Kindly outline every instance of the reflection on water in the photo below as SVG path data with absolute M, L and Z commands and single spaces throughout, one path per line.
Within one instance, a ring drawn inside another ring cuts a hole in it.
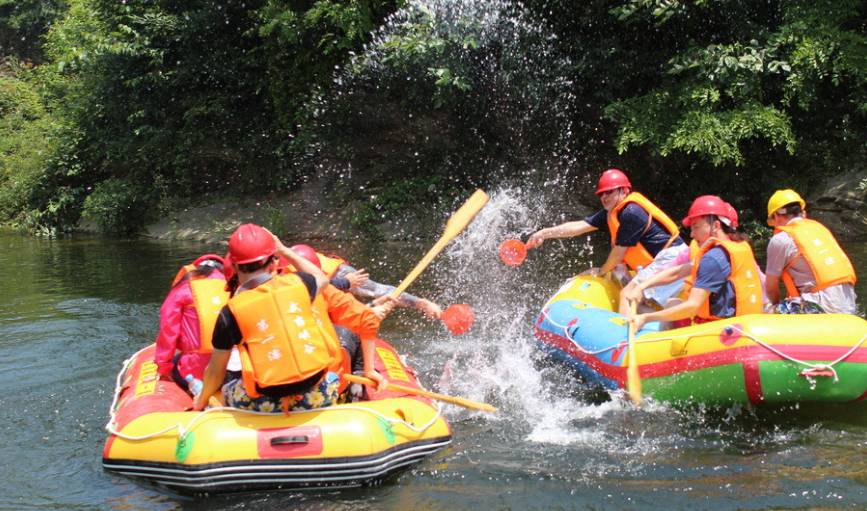
M 100 464 L 104 425 L 116 373 L 125 357 L 154 338 L 159 305 L 178 266 L 206 251 L 223 252 L 224 246 L 87 239 L 45 241 L 8 234 L 0 235 L 0 265 L 12 269 L 0 307 L 0 376 L 2 423 L 0 509 L 275 509 L 490 508 L 656 508 L 661 500 L 676 509 L 802 508 L 840 506 L 863 509 L 867 502 L 867 413 L 825 407 L 811 410 L 675 409 L 652 403 L 641 410 L 590 392 L 563 369 L 537 360 L 530 327 L 539 307 L 567 276 L 605 257 L 606 248 L 582 240 L 549 241 L 519 268 L 504 267 L 496 258 L 499 241 L 561 220 L 514 189 L 493 193 L 491 204 L 410 289 L 445 306 L 462 301 L 474 306 L 478 322 L 468 334 L 457 337 L 413 311 L 400 311 L 386 320 L 381 331 L 416 368 L 423 383 L 438 390 L 491 402 L 502 410 L 496 417 L 447 406 L 456 442 L 448 449 L 382 487 L 324 492 L 241 495 L 200 500 L 183 499 L 102 472 Z M 382 243 L 371 245 L 351 241 L 319 247 L 338 252 L 382 282 L 398 283 L 430 246 L 426 243 Z M 846 244 L 857 268 L 867 260 L 867 244 Z M 858 294 L 867 296 L 863 283 Z

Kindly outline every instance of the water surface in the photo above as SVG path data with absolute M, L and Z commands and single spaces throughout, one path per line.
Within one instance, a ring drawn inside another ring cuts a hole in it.
M 453 338 L 440 326 L 409 310 L 396 313 L 385 322 L 380 333 L 406 355 L 428 387 L 496 404 L 502 413 L 492 417 L 452 407 L 445 409 L 455 431 L 452 446 L 379 487 L 323 492 L 260 493 L 193 500 L 166 493 L 101 471 L 104 426 L 116 375 L 124 359 L 155 337 L 159 305 L 177 268 L 203 252 L 224 252 L 222 246 L 87 238 L 45 240 L 0 233 L 0 266 L 10 269 L 0 307 L 0 375 L 2 422 L 0 509 L 341 509 L 658 509 L 662 502 L 671 509 L 798 509 L 867 507 L 867 414 L 838 408 L 758 411 L 739 406 L 724 410 L 679 410 L 653 402 L 640 410 L 585 388 L 566 371 L 537 362 L 530 327 L 539 307 L 567 276 L 605 258 L 605 248 L 582 240 L 549 241 L 518 269 L 503 267 L 495 257 L 500 239 L 552 223 L 514 194 L 499 194 L 464 236 L 458 239 L 410 289 L 443 304 L 465 302 L 473 304 L 478 320 L 471 333 Z M 320 247 L 337 251 L 381 281 L 398 282 L 429 247 L 427 243 L 377 243 L 351 240 Z M 845 244 L 857 268 L 867 261 L 867 244 Z

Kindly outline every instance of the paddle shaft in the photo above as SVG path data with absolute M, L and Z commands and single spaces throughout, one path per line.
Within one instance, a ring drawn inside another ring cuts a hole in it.
M 452 215 L 446 224 L 443 234 L 440 238 L 416 266 L 389 295 L 397 299 L 423 271 L 451 240 L 464 230 L 489 199 L 488 195 L 483 190 L 476 190 L 472 196 Z
M 637 301 L 630 301 L 630 319 L 627 323 L 628 327 L 627 334 L 628 358 L 627 379 L 627 389 L 631 400 L 636 406 L 640 406 L 642 398 L 641 382 L 637 360 L 636 347 L 634 340 L 635 330 L 634 324 L 631 320 L 636 314 L 637 310 Z
M 446 395 L 432 392 L 417 388 L 405 386 L 389 382 L 388 387 L 392 389 L 412 395 L 416 395 L 425 397 L 458 405 L 466 408 L 495 413 L 499 410 L 486 403 L 482 403 L 459 397 Z M 347 381 L 376 387 L 376 382 L 366 377 L 350 374 L 343 374 L 342 377 Z

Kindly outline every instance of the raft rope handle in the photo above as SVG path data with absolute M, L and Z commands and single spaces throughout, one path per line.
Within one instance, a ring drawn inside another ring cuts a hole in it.
M 281 411 L 277 412 L 265 412 L 228 407 L 212 407 L 200 412 L 185 425 L 180 422 L 174 425 L 159 431 L 137 436 L 125 434 L 115 429 L 112 422 L 106 425 L 106 430 L 111 434 L 130 441 L 138 441 L 156 437 L 177 429 L 179 438 L 183 439 L 193 428 L 196 422 L 206 414 L 220 411 L 253 415 L 283 416 L 288 414 Z M 438 420 L 442 414 L 442 406 L 437 402 L 436 412 L 429 422 L 420 427 L 416 427 L 406 421 L 394 418 L 372 409 L 350 405 L 331 406 L 308 410 L 299 410 L 287 412 L 289 415 L 315 412 L 330 411 L 353 410 L 367 412 L 391 424 L 401 424 L 417 434 L 422 434 Z
M 179 438 L 184 438 L 198 420 L 206 414 L 215 411 L 225 411 L 233 413 L 242 413 L 256 415 L 286 415 L 283 411 L 271 412 L 264 412 L 227 407 L 214 407 L 202 411 L 185 425 L 179 423 L 156 432 L 138 436 L 129 435 L 122 433 L 116 429 L 116 421 L 117 405 L 122 389 L 121 381 L 131 363 L 136 359 L 139 354 L 150 347 L 146 346 L 124 361 L 123 365 L 117 376 L 114 397 L 110 409 L 110 415 L 109 420 L 105 427 L 106 431 L 123 439 L 133 441 L 143 440 L 168 433 L 174 429 L 178 429 Z M 442 415 L 442 405 L 436 401 L 436 412 L 429 422 L 420 427 L 416 427 L 404 420 L 391 417 L 372 409 L 350 405 L 340 405 L 340 407 L 327 407 L 308 410 L 299 410 L 287 412 L 293 414 L 323 411 L 352 410 L 364 411 L 393 424 L 401 424 L 417 434 L 422 434 L 434 424 Z
M 548 306 L 542 309 L 542 313 L 545 317 L 547 321 L 553 325 L 562 329 L 566 338 L 576 347 L 581 351 L 587 354 L 596 355 L 607 351 L 614 350 L 615 348 L 626 344 L 622 342 L 596 351 L 588 350 L 583 347 L 576 341 L 572 338 L 569 332 L 570 325 L 562 325 L 554 321 L 548 314 Z
M 763 341 L 750 333 L 735 325 L 729 325 L 724 328 L 739 332 L 744 337 L 787 360 L 807 367 L 798 374 L 806 376 L 808 371 L 819 370 L 828 370 L 832 372 L 834 377 L 834 382 L 839 382 L 839 376 L 833 366 L 847 358 L 863 345 L 867 339 L 867 333 L 848 351 L 830 363 L 810 363 L 791 356 Z M 569 332 L 570 325 L 562 325 L 552 320 L 548 313 L 547 305 L 541 312 L 549 323 L 562 329 L 566 338 L 581 351 L 587 354 L 594 355 L 625 346 L 625 342 L 621 342 L 603 349 L 595 351 L 587 350 L 572 338 Z M 688 339 L 705 336 L 715 337 L 719 335 L 719 331 L 706 330 L 696 333 L 676 335 L 653 339 L 635 339 L 634 343 L 647 343 L 669 341 L 684 337 Z
M 830 370 L 833 374 L 835 383 L 839 381 L 839 377 L 837 372 L 833 366 L 847 358 L 863 345 L 867 339 L 867 333 L 861 339 L 842 355 L 830 363 L 811 363 L 796 358 L 789 355 L 745 331 L 737 325 L 730 325 L 724 328 L 739 332 L 740 334 L 781 357 L 792 362 L 807 367 L 798 374 L 807 376 L 806 372 L 814 370 Z M 712 336 L 719 335 L 718 332 L 707 331 L 709 332 L 699 332 L 698 334 L 675 336 L 664 340 L 674 339 L 679 337 Z M 644 342 L 651 342 L 664 339 L 651 339 Z

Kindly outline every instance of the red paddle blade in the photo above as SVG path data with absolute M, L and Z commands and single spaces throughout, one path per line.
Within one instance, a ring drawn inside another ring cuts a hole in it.
M 443 322 L 450 332 L 455 335 L 460 335 L 468 331 L 473 324 L 475 319 L 473 309 L 468 304 L 453 304 L 444 311 L 441 318 Z
M 520 266 L 526 258 L 527 252 L 525 244 L 519 240 L 515 239 L 507 239 L 500 244 L 499 251 L 499 257 L 504 263 L 510 266 Z

